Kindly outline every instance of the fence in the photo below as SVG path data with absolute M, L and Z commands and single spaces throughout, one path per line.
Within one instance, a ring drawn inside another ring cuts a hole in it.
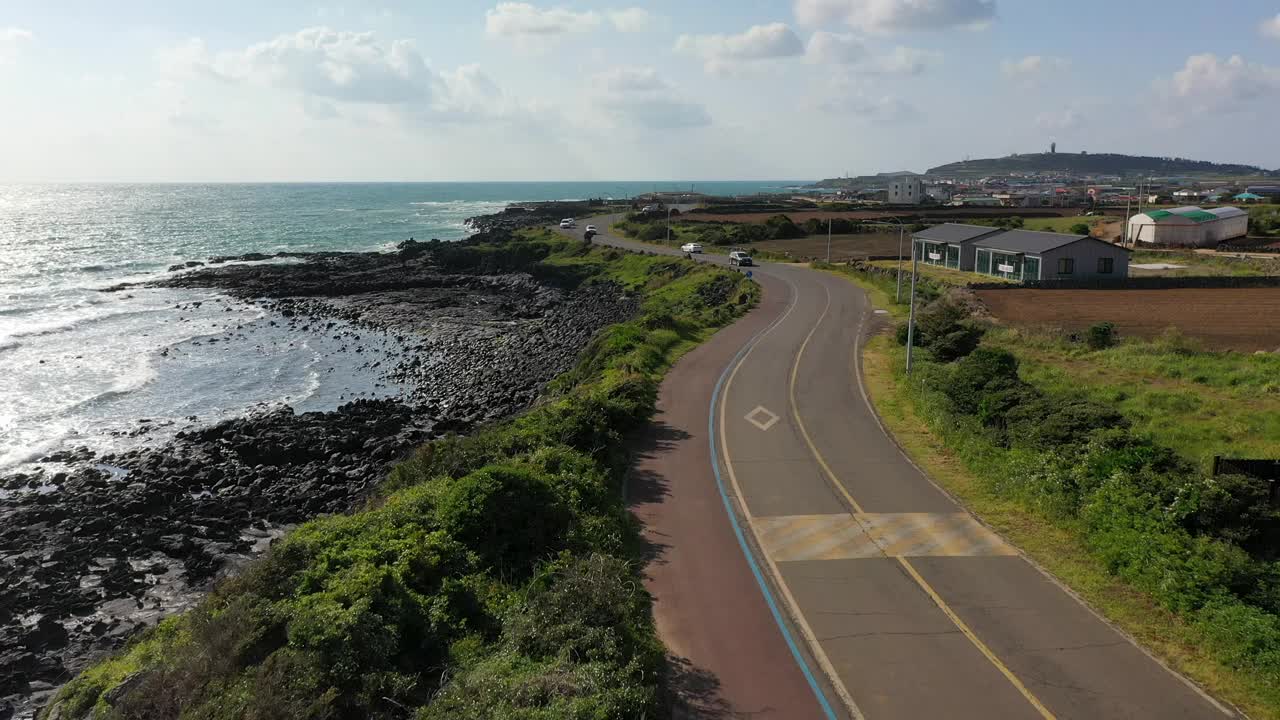
M 1234 459 L 1215 456 L 1213 462 L 1213 475 L 1233 474 L 1249 476 L 1268 481 L 1270 485 L 1270 501 L 1273 506 L 1280 506 L 1280 460 L 1266 459 Z
M 1257 288 L 1280 287 L 1280 276 L 1248 276 L 1240 277 L 1218 276 L 1186 277 L 1132 277 L 1120 279 L 1047 279 L 1036 281 L 1027 281 L 1021 284 L 976 283 L 969 285 L 971 289 L 990 290 L 1033 289 L 1062 290 L 1070 289 L 1093 290 L 1145 290 L 1187 288 L 1219 289 L 1228 288 Z

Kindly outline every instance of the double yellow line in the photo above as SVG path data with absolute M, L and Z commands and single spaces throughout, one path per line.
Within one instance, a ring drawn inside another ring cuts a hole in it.
M 855 717 L 860 720 L 864 717 L 832 666 L 815 635 L 805 620 L 773 561 L 763 549 L 732 467 L 725 430 L 725 406 L 734 377 L 751 353 L 751 349 L 740 358 L 728 379 L 721 397 L 719 413 L 721 444 L 725 465 L 748 522 L 779 587 L 791 608 L 793 616 L 818 660 Z M 1057 720 L 1052 713 L 973 631 L 905 557 L 894 556 L 905 571 L 964 635 L 993 665 L 1045 720 Z M 854 519 L 861 524 L 857 516 L 866 512 L 840 481 L 812 440 L 799 413 L 795 390 L 800 362 L 809 343 L 829 313 L 832 301 L 830 288 L 823 282 L 827 305 L 796 352 L 789 379 L 788 396 L 793 418 L 808 449 L 827 477 L 830 485 L 838 491 L 852 510 Z M 798 294 L 798 288 L 789 280 L 785 280 L 791 287 L 793 294 Z M 861 337 L 861 324 L 856 332 Z M 779 322 L 770 331 L 783 324 Z M 859 345 L 855 343 L 855 356 Z

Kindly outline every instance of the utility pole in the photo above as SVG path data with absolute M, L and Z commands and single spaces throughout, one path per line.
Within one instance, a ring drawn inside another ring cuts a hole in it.
M 667 218 L 666 223 L 666 244 L 670 246 L 671 234 L 670 221 L 672 206 L 668 204 Z
M 918 258 L 915 249 L 915 244 L 913 240 L 912 251 L 912 272 L 910 294 L 910 300 L 909 319 L 906 352 L 906 374 L 909 376 L 911 372 L 912 362 L 912 353 L 914 338 L 914 321 L 916 289 L 916 283 L 918 267 Z
M 1124 244 L 1127 245 L 1129 240 L 1129 233 L 1130 207 L 1131 199 L 1126 199 L 1126 205 L 1124 234 Z

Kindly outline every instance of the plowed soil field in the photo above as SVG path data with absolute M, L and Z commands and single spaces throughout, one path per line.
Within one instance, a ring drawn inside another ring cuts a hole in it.
M 1022 289 L 975 291 L 993 316 L 1008 325 L 1078 331 L 1105 320 L 1114 323 L 1120 335 L 1154 338 L 1173 326 L 1185 336 L 1197 338 L 1210 350 L 1273 351 L 1280 349 L 1280 288 L 1225 288 L 1221 289 L 1178 288 L 1158 290 L 1044 290 Z

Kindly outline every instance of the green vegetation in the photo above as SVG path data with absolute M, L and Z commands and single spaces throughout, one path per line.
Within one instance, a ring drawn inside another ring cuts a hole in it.
M 928 175 L 984 175 L 1035 172 L 1133 176 L 1201 175 L 1262 177 L 1269 172 L 1256 166 L 1216 163 L 1175 158 L 1102 153 L 1064 153 L 1031 153 L 1010 155 L 1002 158 L 975 159 L 952 163 L 929 169 Z
M 1155 418 L 1197 424 L 1187 413 L 1191 395 L 1171 394 L 1166 404 L 1149 403 L 1149 418 L 1110 392 L 1130 392 L 1146 378 L 1153 393 L 1170 380 L 1215 389 L 1225 396 L 1272 393 L 1279 364 L 1274 358 L 1198 352 L 1170 337 L 1161 344 L 1115 342 L 1105 326 L 1097 326 L 1081 344 L 1028 338 L 1010 331 L 987 331 L 978 343 L 971 336 L 983 330 L 952 299 L 944 296 L 918 313 L 920 346 L 911 383 L 901 373 L 903 350 L 881 340 L 869 352 L 868 365 L 877 368 L 872 393 L 892 428 L 906 430 L 910 448 L 946 447 L 944 459 L 924 457 L 935 476 L 1019 543 L 1108 614 L 1183 669 L 1258 715 L 1280 717 L 1280 511 L 1270 505 L 1268 483 L 1243 476 L 1213 476 L 1188 453 L 1185 440 Z M 1272 401 L 1270 426 L 1238 430 L 1243 442 L 1269 443 L 1274 458 L 1278 401 Z M 1043 356 L 1069 356 L 1072 370 L 1024 358 L 1027 345 Z M 1114 387 L 1090 383 L 1097 367 L 1117 375 Z M 1209 433 L 1209 420 L 1195 428 Z
M 1021 375 L 1035 385 L 1054 393 L 1074 393 L 1119 409 L 1133 425 L 1134 431 L 1174 450 L 1189 461 L 1207 468 L 1214 455 L 1237 457 L 1280 457 L 1280 355 L 1201 351 L 1195 343 L 1174 333 L 1150 342 L 1131 339 L 1097 350 L 1055 335 L 1008 329 L 989 331 L 986 342 L 1014 353 L 1021 362 Z
M 1267 204 L 1248 206 L 1249 222 L 1249 234 L 1256 236 L 1280 236 L 1280 205 Z
M 1130 257 L 1131 264 L 1144 264 L 1161 263 L 1185 266 L 1181 268 L 1154 270 L 1133 269 L 1130 273 L 1135 276 L 1170 276 L 1174 277 L 1229 276 L 1239 277 L 1280 275 L 1280 256 L 1273 258 L 1245 258 L 1188 251 L 1165 251 L 1137 250 Z
M 431 442 L 393 470 L 379 497 L 354 514 L 316 519 L 294 530 L 239 576 L 221 585 L 194 610 L 165 622 L 118 655 L 87 670 L 66 686 L 52 703 L 60 717 L 133 718 L 645 718 L 659 716 L 663 658 L 639 574 L 640 545 L 619 489 L 629 461 L 625 439 L 652 414 L 660 376 L 678 356 L 754 302 L 758 288 L 736 274 L 676 259 L 624 254 L 530 230 L 511 242 L 478 246 L 432 246 L 442 263 L 467 269 L 521 267 L 563 282 L 612 282 L 643 297 L 641 317 L 606 329 L 592 343 L 575 369 L 555 381 L 540 404 L 520 417 L 474 434 Z

